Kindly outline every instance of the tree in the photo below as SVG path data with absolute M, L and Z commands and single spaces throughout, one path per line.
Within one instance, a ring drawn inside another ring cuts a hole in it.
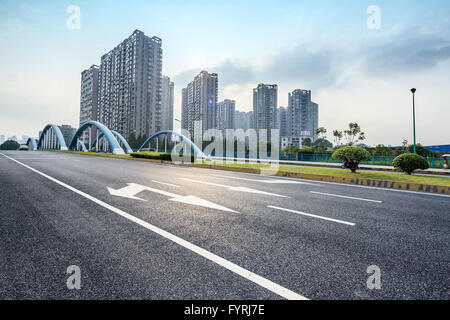
M 296 154 L 300 152 L 302 150 L 297 146 L 289 146 L 284 149 L 280 151 L 283 153 L 290 154 Z
M 360 147 L 354 146 L 346 146 L 338 149 L 332 155 L 333 159 L 343 160 L 344 167 L 350 169 L 354 173 L 355 173 L 361 161 L 367 161 L 371 159 L 371 156 L 369 152 Z
M 311 147 L 312 146 L 312 142 L 310 138 L 306 138 L 302 140 L 302 146 L 307 146 Z
M 416 153 L 421 156 L 424 157 L 434 157 L 435 155 L 435 153 L 427 149 L 419 143 L 420 144 L 416 144 Z M 413 145 L 409 145 L 406 151 L 410 153 L 414 153 L 414 147 Z
M 381 144 L 379 145 L 377 145 L 373 152 L 373 155 L 376 156 L 392 156 L 394 153 L 392 149 L 388 147 Z
M 406 139 L 404 139 L 402 143 L 403 150 L 404 148 L 405 150 L 408 146 L 408 140 Z
M 333 133 L 333 135 L 335 140 L 336 146 L 342 145 L 341 144 L 341 140 L 343 137 L 343 132 L 338 130 L 334 130 Z
M 146 141 L 147 137 L 141 134 L 140 133 L 136 140 L 136 148 L 140 148 L 144 143 Z M 157 139 L 156 141 L 156 138 L 149 143 L 151 144 L 156 145 Z M 158 147 L 157 145 L 155 149 L 159 148 Z
M 422 169 L 424 170 L 429 168 L 429 164 L 425 158 L 417 154 L 409 153 L 405 153 L 395 158 L 393 162 L 393 166 L 408 174 L 409 175 L 411 175 L 413 171 L 418 169 Z
M 309 146 L 302 146 L 302 147 L 299 152 L 302 153 L 309 153 L 313 152 L 312 148 Z
M 316 134 L 322 139 L 326 139 L 326 137 L 327 129 L 323 127 L 321 127 L 316 130 Z
M 7 140 L 1 145 L 0 146 L 0 150 L 17 150 L 20 146 L 21 145 L 17 142 L 12 140 Z
M 315 152 L 323 153 L 327 151 L 328 149 L 333 147 L 333 144 L 329 141 L 326 139 L 325 139 L 322 138 L 315 141 L 312 146 Z
M 137 143 L 135 134 L 133 133 L 131 133 L 128 138 L 128 143 L 132 149 L 136 149 L 140 147 L 137 147 Z
M 351 146 L 358 141 L 362 141 L 365 140 L 365 133 L 361 131 L 361 127 L 355 122 L 356 123 L 349 123 L 349 128 L 348 130 L 344 130 L 344 134 L 348 145 Z

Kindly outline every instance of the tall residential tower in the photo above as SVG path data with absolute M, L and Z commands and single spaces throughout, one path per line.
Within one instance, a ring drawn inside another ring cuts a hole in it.
M 187 87 L 182 90 L 182 128 L 189 131 L 193 137 L 196 132 L 203 134 L 207 129 L 216 129 L 216 112 L 218 93 L 218 75 L 215 73 L 208 73 L 207 71 L 203 71 L 195 77 L 193 81 L 189 83 Z
M 289 135 L 288 134 L 288 124 L 287 109 L 284 107 L 279 107 L 277 117 L 278 126 L 277 126 L 280 131 L 279 134 L 281 140 L 281 137 Z
M 162 98 L 161 109 L 161 130 L 173 130 L 173 126 L 174 104 L 174 83 L 170 81 L 170 77 L 164 76 L 162 78 L 162 95 L 161 100 Z
M 136 30 L 133 34 L 109 52 L 101 57 L 99 76 L 99 90 L 98 121 L 121 134 L 127 139 L 131 134 L 148 136 L 161 130 L 161 124 L 162 58 L 162 39 L 154 37 L 145 36 L 143 32 Z
M 318 105 L 311 101 L 311 90 L 306 90 L 298 89 L 288 94 L 288 135 L 292 137 L 298 137 L 305 138 L 307 137 L 314 141 L 317 137 L 316 132 L 318 125 Z
M 259 137 L 259 132 L 262 128 L 267 130 L 267 141 L 271 141 L 271 129 L 277 129 L 277 96 L 278 86 L 275 84 L 271 85 L 263 84 L 259 84 L 257 88 L 253 89 L 253 103 L 254 127 Z
M 222 134 L 225 135 L 225 130 L 228 129 L 235 129 L 235 101 L 226 99 L 223 101 L 218 103 L 217 108 L 217 129 L 222 131 Z
M 245 112 L 235 111 L 235 129 L 241 129 L 245 131 L 249 130 L 247 129 L 253 128 L 253 111 L 247 112 Z
M 81 75 L 81 86 L 80 109 L 80 126 L 89 121 L 93 120 L 97 120 L 98 104 L 98 95 L 99 73 L 99 68 L 97 65 L 93 65 L 88 69 L 84 70 Z

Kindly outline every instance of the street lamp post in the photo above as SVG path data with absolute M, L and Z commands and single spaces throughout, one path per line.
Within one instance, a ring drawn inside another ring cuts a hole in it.
M 415 123 L 415 95 L 416 89 L 414 88 L 412 88 L 411 91 L 413 95 L 413 131 L 414 149 L 414 154 L 416 154 L 416 140 Z

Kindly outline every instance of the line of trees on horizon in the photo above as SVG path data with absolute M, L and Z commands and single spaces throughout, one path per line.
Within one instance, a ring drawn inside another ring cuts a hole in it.
M 370 147 L 363 143 L 366 137 L 359 124 L 355 122 L 350 122 L 347 130 L 340 130 L 336 129 L 332 131 L 334 139 L 334 144 L 328 140 L 326 134 L 328 131 L 325 127 L 321 127 L 316 130 L 316 134 L 318 135 L 318 139 L 313 142 L 310 138 L 305 138 L 302 142 L 302 147 L 290 146 L 284 149 L 280 150 L 280 152 L 288 154 L 306 153 L 327 154 L 331 154 L 338 149 L 345 146 L 358 146 L 368 151 L 372 156 L 389 156 L 396 157 L 405 153 L 413 153 L 414 149 L 413 145 L 408 143 L 406 139 L 403 140 L 401 149 L 396 149 L 380 144 L 375 147 Z M 438 157 L 443 154 L 430 151 L 419 143 L 416 146 L 416 151 L 418 155 L 425 157 Z

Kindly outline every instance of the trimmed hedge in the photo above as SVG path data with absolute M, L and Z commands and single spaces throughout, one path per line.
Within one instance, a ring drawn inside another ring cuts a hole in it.
M 147 152 L 135 152 L 130 155 L 134 158 L 140 158 L 158 160 L 168 161 L 172 161 L 172 154 L 170 153 L 165 153 Z M 191 154 L 191 162 L 195 162 L 195 156 Z M 180 154 L 181 158 L 182 154 Z
M 410 175 L 412 173 L 416 170 L 418 169 L 422 169 L 424 170 L 429 168 L 429 165 L 427 160 L 423 157 L 417 154 L 411 153 L 406 153 L 401 155 L 400 155 L 393 160 L 393 166 L 398 169 Z

